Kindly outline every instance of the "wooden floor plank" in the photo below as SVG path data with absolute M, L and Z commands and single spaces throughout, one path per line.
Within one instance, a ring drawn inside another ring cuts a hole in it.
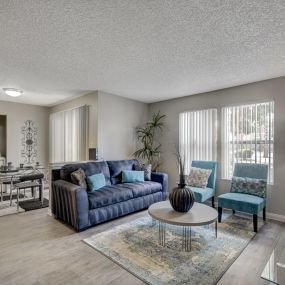
M 110 260 L 82 242 L 82 239 L 145 215 L 145 211 L 127 216 L 92 228 L 80 233 L 76 233 L 69 227 L 47 215 L 46 209 L 43 209 L 14 215 L 0 217 L 0 285 L 25 284 L 29 285 L 48 284 L 58 285 L 66 284 L 87 285 L 91 284 L 128 285 L 140 285 L 144 283 Z M 221 279 L 217 285 L 254 285 L 267 284 L 260 279 L 260 275 L 279 237 L 285 228 L 283 224 L 271 221 L 266 223 L 240 256 Z

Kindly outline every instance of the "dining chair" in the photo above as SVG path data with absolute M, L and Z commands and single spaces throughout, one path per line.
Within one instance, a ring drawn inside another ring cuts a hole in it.
M 23 175 L 18 178 L 20 182 L 15 184 L 13 184 L 13 188 L 17 190 L 17 210 L 19 210 L 19 199 L 20 191 L 23 190 L 30 188 L 31 189 L 33 198 L 35 199 L 35 190 L 39 188 L 39 199 L 43 204 L 43 186 L 42 179 L 44 178 L 44 174 L 40 173 L 33 173 L 31 174 Z M 10 197 L 10 205 L 12 205 L 12 188 L 11 186 Z

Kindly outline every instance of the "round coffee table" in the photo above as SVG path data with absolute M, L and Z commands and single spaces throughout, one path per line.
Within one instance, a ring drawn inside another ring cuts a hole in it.
M 183 228 L 183 239 L 182 248 L 186 251 L 191 251 L 191 226 L 199 226 L 208 225 L 215 222 L 215 234 L 217 239 L 217 220 L 218 214 L 215 209 L 204 204 L 198 203 L 195 202 L 193 206 L 189 212 L 185 213 L 178 212 L 173 209 L 169 201 L 163 201 L 151 205 L 148 209 L 149 215 L 155 220 L 159 220 L 159 243 L 163 246 L 165 246 L 165 224 L 170 224 L 184 227 Z

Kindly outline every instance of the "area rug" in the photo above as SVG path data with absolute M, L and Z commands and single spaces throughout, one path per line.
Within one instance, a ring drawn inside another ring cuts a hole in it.
M 251 222 L 247 219 L 234 216 L 230 217 L 218 226 L 218 238 L 215 237 L 214 225 L 199 227 L 192 227 L 192 252 L 186 252 L 182 251 L 182 227 L 167 225 L 166 230 L 166 247 L 163 247 L 158 244 L 158 225 L 154 225 L 149 215 L 126 224 L 121 225 L 109 230 L 95 235 L 83 241 L 100 252 L 146 283 L 154 285 L 163 285 L 167 284 L 176 285 L 186 284 L 193 285 L 207 285 L 216 284 L 226 271 L 245 248 L 254 235 Z

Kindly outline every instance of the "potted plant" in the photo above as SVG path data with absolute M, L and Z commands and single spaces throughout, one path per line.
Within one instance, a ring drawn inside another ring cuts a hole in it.
M 161 134 L 165 127 L 164 118 L 167 116 L 161 115 L 159 111 L 153 114 L 151 118 L 147 123 L 140 127 L 136 127 L 136 134 L 137 138 L 140 143 L 141 147 L 132 154 L 138 159 L 152 165 L 153 171 L 157 171 L 161 163 L 161 145 L 158 141 L 158 139 L 161 135 Z
M 193 192 L 190 187 L 188 187 L 186 182 L 185 165 L 185 158 L 181 156 L 180 152 L 178 150 L 176 153 L 176 157 L 179 175 L 179 180 L 178 187 L 176 187 L 170 192 L 169 196 L 169 200 L 171 205 L 175 211 L 180 212 L 188 212 L 193 206 L 195 201 L 195 197 Z

